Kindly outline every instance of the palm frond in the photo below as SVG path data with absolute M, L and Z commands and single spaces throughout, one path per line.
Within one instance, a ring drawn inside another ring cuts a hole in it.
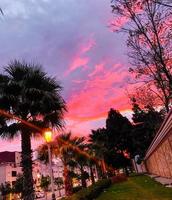
M 19 136 L 20 132 L 20 128 L 21 128 L 19 123 L 13 123 L 9 125 L 6 125 L 8 124 L 1 126 L 0 131 L 0 137 L 7 139 L 13 139 L 15 137 Z

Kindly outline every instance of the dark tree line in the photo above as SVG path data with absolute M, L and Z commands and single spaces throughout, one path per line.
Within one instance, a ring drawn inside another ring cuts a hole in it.
M 90 141 L 95 151 L 99 152 L 99 158 L 103 159 L 107 165 L 117 169 L 123 168 L 127 171 L 127 167 L 131 166 L 131 159 L 138 155 L 142 158 L 144 158 L 145 154 L 155 135 L 162 122 L 164 115 L 164 111 L 157 111 L 152 107 L 146 107 L 145 109 L 141 109 L 137 103 L 135 99 L 133 99 L 133 118 L 132 116 L 133 124 L 127 118 L 123 116 L 116 110 L 112 109 L 108 112 L 108 116 L 106 120 L 106 128 L 100 128 L 96 130 L 92 130 L 92 132 L 90 135 Z

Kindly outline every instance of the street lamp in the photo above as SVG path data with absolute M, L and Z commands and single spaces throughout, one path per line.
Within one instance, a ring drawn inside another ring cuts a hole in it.
M 44 132 L 44 138 L 47 144 L 48 150 L 49 165 L 49 170 L 51 181 L 52 198 L 52 200 L 53 200 L 57 199 L 55 198 L 54 185 L 53 173 L 52 168 L 52 158 L 50 146 L 50 142 L 52 141 L 52 131 L 50 130 L 48 130 Z

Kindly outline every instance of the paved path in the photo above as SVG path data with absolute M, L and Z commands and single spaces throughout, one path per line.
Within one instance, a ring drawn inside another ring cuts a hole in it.
M 167 187 L 172 187 L 172 178 L 170 179 L 171 178 L 166 178 L 155 175 L 152 175 L 148 174 L 148 176 L 152 178 L 156 181 Z

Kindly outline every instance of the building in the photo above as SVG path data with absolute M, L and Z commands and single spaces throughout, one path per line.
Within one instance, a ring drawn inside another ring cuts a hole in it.
M 18 176 L 22 174 L 21 159 L 21 153 L 19 152 L 10 152 L 6 151 L 4 152 L 0 152 L 0 184 L 3 183 L 8 182 L 12 185 L 14 185 Z M 33 162 L 33 178 L 35 186 L 35 189 L 41 189 L 39 188 L 40 184 L 41 176 L 49 176 L 49 165 L 46 165 L 42 162 L 36 159 Z M 61 177 L 63 177 L 63 165 L 61 160 L 59 159 L 55 159 L 54 161 L 53 159 L 53 163 L 52 167 L 54 178 Z
M 22 173 L 21 167 L 20 162 L 21 164 L 21 156 L 20 152 L 10 152 L 6 151 L 4 152 L 0 152 L 0 184 L 3 183 L 8 182 L 12 185 L 14 185 L 15 182 L 18 175 Z
M 171 178 L 172 176 L 172 109 L 166 117 L 159 130 L 151 144 L 146 154 L 145 158 L 145 162 L 146 168 L 149 173 L 157 175 L 162 177 Z
M 40 190 L 40 186 L 41 176 L 50 176 L 50 171 L 48 163 L 47 165 L 37 159 L 36 158 L 33 162 L 33 177 L 35 185 L 35 189 L 38 190 Z M 60 177 L 63 178 L 63 165 L 61 160 L 59 159 L 54 159 L 52 163 L 53 177 L 56 178 Z

